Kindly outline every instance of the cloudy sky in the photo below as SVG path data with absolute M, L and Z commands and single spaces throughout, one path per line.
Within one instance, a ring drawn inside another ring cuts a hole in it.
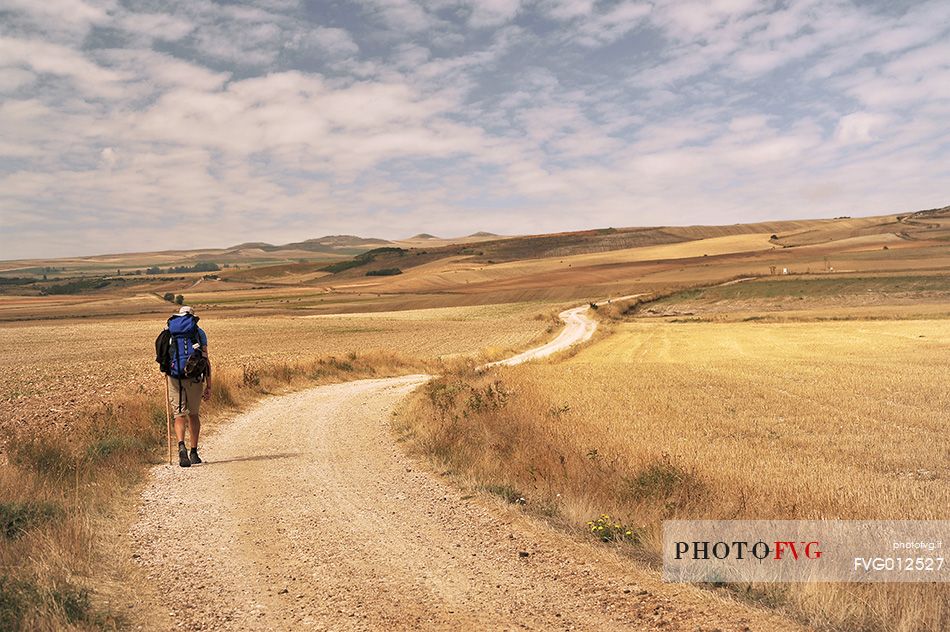
M 449 236 L 483 230 L 518 233 L 610 226 L 739 222 L 761 219 L 869 214 L 950 204 L 950 3 L 720 0 L 261 0 L 243 3 L 207 0 L 0 0 L 0 259 L 224 245 L 250 240 L 284 242 L 339 232 L 396 239 L 422 231 Z

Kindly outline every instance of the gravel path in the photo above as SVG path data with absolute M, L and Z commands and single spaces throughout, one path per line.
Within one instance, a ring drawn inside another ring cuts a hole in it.
M 490 363 L 484 366 L 489 367 L 498 365 L 511 366 L 552 355 L 573 345 L 587 341 L 592 337 L 598 324 L 587 315 L 590 306 L 586 305 L 565 310 L 559 314 L 559 317 L 566 325 L 555 339 L 539 347 L 525 351 L 510 358 Z
M 149 629 L 246 630 L 576 629 L 581 630 L 777 630 L 794 628 L 785 621 L 688 586 L 662 584 L 658 578 L 603 546 L 575 539 L 486 496 L 467 496 L 399 451 L 388 426 L 394 406 L 430 377 L 420 375 L 323 386 L 266 400 L 222 427 L 203 444 L 204 464 L 190 468 L 159 466 L 152 469 L 130 537 L 146 583 L 141 590 L 142 612 L 152 612 L 142 627 Z

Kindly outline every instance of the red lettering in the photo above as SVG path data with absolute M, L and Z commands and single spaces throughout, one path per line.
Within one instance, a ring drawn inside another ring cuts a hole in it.
M 775 541 L 775 558 L 777 561 L 782 559 L 783 551 L 785 548 L 789 549 L 794 560 L 798 560 L 798 553 L 795 542 L 789 541 Z

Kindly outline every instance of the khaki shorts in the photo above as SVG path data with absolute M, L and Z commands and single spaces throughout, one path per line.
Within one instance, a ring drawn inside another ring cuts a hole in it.
M 205 383 L 186 379 L 178 379 L 169 376 L 167 380 L 167 393 L 172 415 L 177 417 L 183 415 L 198 415 Z

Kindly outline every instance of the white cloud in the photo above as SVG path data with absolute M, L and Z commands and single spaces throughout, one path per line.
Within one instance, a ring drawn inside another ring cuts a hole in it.
M 351 36 L 346 30 L 339 28 L 316 27 L 308 30 L 301 30 L 293 34 L 285 46 L 291 49 L 306 49 L 312 47 L 316 48 L 332 56 L 349 56 L 358 53 L 359 47 Z
M 0 93 L 10 93 L 34 82 L 36 77 L 32 72 L 20 68 L 10 67 L 5 68 L 0 68 Z
M 173 15 L 158 13 L 135 13 L 131 12 L 122 14 L 116 22 L 115 26 L 124 30 L 156 39 L 175 41 L 182 39 L 194 30 L 195 26 L 193 22 Z
M 202 0 L 170 0 L 133 11 L 126 3 L 57 0 L 57 4 L 20 3 L 0 30 L 0 202 L 5 227 L 0 245 L 7 257 L 104 249 L 98 241 L 118 235 L 127 248 L 165 247 L 153 237 L 171 209 L 185 209 L 194 246 L 260 239 L 279 241 L 322 232 L 352 232 L 394 237 L 415 232 L 531 232 L 606 225 L 739 221 L 781 215 L 856 214 L 936 205 L 947 181 L 950 103 L 949 5 L 935 1 L 887 13 L 851 2 L 711 0 L 703 3 L 570 0 L 365 0 L 321 13 L 322 5 L 270 0 L 237 6 Z
M 220 87 L 231 77 L 230 73 L 216 72 L 202 66 L 162 53 L 147 49 L 110 49 L 99 54 L 100 58 L 110 66 L 119 70 L 127 77 L 134 77 L 134 81 L 142 84 L 142 90 L 150 94 L 157 90 L 176 87 L 184 87 L 202 91 L 209 91 Z M 125 96 L 133 96 L 131 87 Z
M 645 2 L 624 0 L 602 13 L 592 15 L 578 26 L 578 41 L 584 45 L 593 46 L 614 42 L 644 23 L 645 19 L 652 11 L 652 5 Z
M 434 27 L 439 23 L 438 19 L 427 12 L 424 7 L 411 0 L 358 0 L 363 4 L 370 15 L 375 17 L 391 29 L 413 33 L 420 32 Z
M 115 167 L 118 161 L 118 156 L 114 149 L 110 147 L 106 147 L 100 152 L 101 162 L 103 166 L 110 170 Z
M 62 45 L 49 43 L 38 39 L 27 39 L 0 37 L 0 65 L 28 68 L 38 74 L 49 74 L 69 78 L 77 88 L 88 94 L 100 96 L 108 95 L 115 96 L 121 94 L 121 88 L 118 83 L 129 76 L 94 63 L 74 49 Z
M 4 0 L 0 5 L 0 11 L 11 11 L 14 23 L 21 21 L 35 28 L 42 29 L 47 37 L 78 42 L 86 35 L 92 26 L 106 23 L 111 20 L 110 12 L 116 8 L 116 2 L 109 0 L 87 2 L 83 0 Z
M 595 4 L 595 0 L 543 0 L 540 4 L 541 9 L 547 16 L 557 20 L 570 20 L 581 17 L 591 15 Z
M 864 112 L 856 112 L 841 117 L 834 134 L 835 140 L 842 144 L 861 143 L 867 143 L 876 139 L 875 132 L 885 125 L 888 118 L 882 115 Z
M 508 22 L 515 17 L 521 7 L 521 0 L 477 0 L 469 3 L 471 10 L 471 14 L 469 23 L 474 27 L 494 26 Z

